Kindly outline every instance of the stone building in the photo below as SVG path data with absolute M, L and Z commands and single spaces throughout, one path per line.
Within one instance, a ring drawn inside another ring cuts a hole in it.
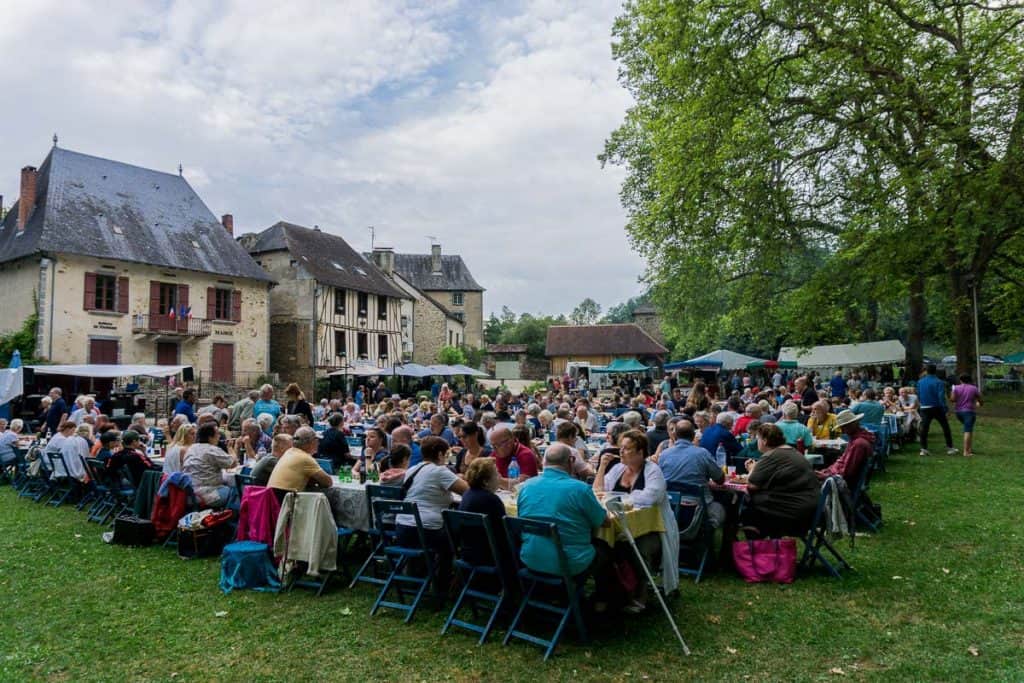
M 414 362 L 426 365 L 438 363 L 438 351 L 445 346 L 462 346 L 466 341 L 466 325 L 463 318 L 448 309 L 431 296 L 416 287 L 395 270 L 395 254 L 391 248 L 375 248 L 371 256 L 373 262 L 380 270 L 391 278 L 396 285 L 406 293 L 407 298 L 402 300 L 402 318 L 412 323 L 403 326 L 403 351 Z
M 484 288 L 478 284 L 460 255 L 442 255 L 441 244 L 433 244 L 430 254 L 394 254 L 394 271 L 408 283 L 465 323 L 464 341 L 467 346 L 478 348 L 483 347 L 483 298 Z
M 357 363 L 369 363 L 381 368 L 404 360 L 403 331 L 413 323 L 402 311 L 408 297 L 387 275 L 357 252 L 340 236 L 280 221 L 262 232 L 243 236 L 238 240 L 262 268 L 279 282 L 270 294 L 270 366 L 284 379 L 299 382 L 311 397 L 315 379 L 324 377 L 332 371 L 350 368 Z
M 144 364 L 193 365 L 198 379 L 243 384 L 268 371 L 268 291 L 273 281 L 233 239 L 233 218 L 226 214 L 219 222 L 183 177 L 66 150 L 55 145 L 38 170 L 30 165 L 22 169 L 19 197 L 0 227 L 0 283 L 3 299 L 0 334 L 17 329 L 34 313 L 38 312 L 36 356 L 60 364 Z
M 634 310 L 632 315 L 633 321 L 659 343 L 664 345 L 665 339 L 661 324 L 661 319 L 656 309 L 652 305 L 644 303 L 640 305 Z

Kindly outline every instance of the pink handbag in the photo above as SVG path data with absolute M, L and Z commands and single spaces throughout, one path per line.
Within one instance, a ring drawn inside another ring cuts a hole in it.
M 735 541 L 732 547 L 733 560 L 737 570 L 747 583 L 771 582 L 788 584 L 794 581 L 797 565 L 797 541 L 791 537 L 782 539 L 767 539 Z

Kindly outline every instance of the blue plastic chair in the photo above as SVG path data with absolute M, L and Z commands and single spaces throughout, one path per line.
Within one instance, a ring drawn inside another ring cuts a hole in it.
M 362 449 L 364 445 L 364 439 L 359 436 L 347 436 L 346 441 L 347 445 L 351 448 L 355 448 Z
M 324 472 L 330 475 L 334 474 L 333 462 L 329 459 L 321 458 L 314 458 Z
M 375 585 L 383 585 L 386 580 L 376 577 L 375 572 L 367 573 L 369 568 L 387 562 L 383 552 L 388 536 L 393 537 L 395 533 L 394 528 L 393 517 L 388 517 L 383 520 L 377 518 L 373 506 L 374 500 L 401 500 L 403 493 L 401 487 L 384 485 L 368 484 L 366 488 L 366 498 L 368 510 L 369 529 L 365 532 L 370 541 L 371 551 L 350 582 L 349 587 L 354 587 L 357 582 L 363 582 Z
M 684 565 L 681 556 L 679 566 L 679 575 L 695 576 L 695 583 L 699 583 L 703 575 L 713 544 L 714 533 L 707 507 L 706 487 L 676 482 L 667 482 L 668 493 L 675 513 L 679 532 L 680 556 L 685 551 L 691 553 L 696 562 L 695 568 Z
M 505 646 L 514 638 L 545 648 L 544 661 L 549 658 L 560 639 L 570 619 L 574 621 L 580 640 L 584 642 L 588 640 L 581 608 L 581 604 L 586 576 L 570 576 L 568 561 L 556 525 L 550 521 L 520 517 L 505 517 L 504 522 L 515 557 L 519 558 L 524 535 L 532 535 L 547 539 L 554 547 L 559 560 L 560 574 L 556 575 L 532 571 L 517 558 L 519 569 L 517 573 L 522 589 L 521 603 L 503 640 Z M 557 625 L 553 634 L 549 640 L 521 629 L 520 625 L 528 608 L 556 617 Z M 564 588 L 566 604 L 561 605 L 534 597 L 535 591 L 542 586 L 555 589 Z
M 389 500 L 374 500 L 372 504 L 376 517 L 381 518 L 402 514 L 413 516 L 420 546 L 414 548 L 398 545 L 396 536 L 383 535 L 384 543 L 383 552 L 390 565 L 390 572 L 370 612 L 371 616 L 375 615 L 381 607 L 397 610 L 405 613 L 404 623 L 410 623 L 429 586 L 437 582 L 432 554 L 428 549 L 422 523 L 416 502 Z M 411 603 L 406 603 L 405 585 L 413 590 Z M 393 588 L 397 592 L 398 602 L 386 599 Z
M 829 574 L 836 578 L 841 578 L 840 569 L 852 570 L 852 566 L 846 561 L 826 536 L 825 511 L 827 502 L 836 483 L 834 479 L 839 475 L 824 480 L 816 510 L 811 526 L 803 540 L 805 547 L 804 552 L 799 564 L 800 568 L 808 570 L 814 567 L 815 562 L 820 561 L 823 566 Z M 832 555 L 832 562 L 825 555 L 826 551 Z
M 462 589 L 441 631 L 442 636 L 454 625 L 480 635 L 477 645 L 481 645 L 486 641 L 509 594 L 502 565 L 503 557 L 499 552 L 498 543 L 489 519 L 485 514 L 450 510 L 443 511 L 444 525 L 452 549 L 457 576 Z M 466 534 L 475 534 L 478 542 L 482 536 L 486 540 L 492 562 L 488 564 L 475 564 L 465 559 L 462 552 Z M 457 618 L 460 610 L 466 605 L 470 606 L 475 618 L 480 602 L 488 604 L 490 611 L 485 624 L 479 624 Z M 497 592 L 482 590 L 475 581 L 479 577 L 493 577 L 499 588 Z

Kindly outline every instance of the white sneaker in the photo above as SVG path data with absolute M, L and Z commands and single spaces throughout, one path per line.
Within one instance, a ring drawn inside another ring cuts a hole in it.
M 646 608 L 645 604 L 637 600 L 634 600 L 624 607 L 624 612 L 631 614 L 639 614 L 643 612 Z
M 949 448 L 945 451 L 947 455 L 956 455 L 959 453 L 958 449 L 954 448 Z
M 920 456 L 929 456 L 930 452 L 926 449 L 921 449 L 919 453 Z

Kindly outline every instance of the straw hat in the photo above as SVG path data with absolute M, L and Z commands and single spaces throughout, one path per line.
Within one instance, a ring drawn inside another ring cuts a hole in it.
M 849 410 L 844 410 L 837 414 L 837 426 L 841 428 L 849 424 L 859 421 L 864 416 L 860 414 L 855 414 Z

